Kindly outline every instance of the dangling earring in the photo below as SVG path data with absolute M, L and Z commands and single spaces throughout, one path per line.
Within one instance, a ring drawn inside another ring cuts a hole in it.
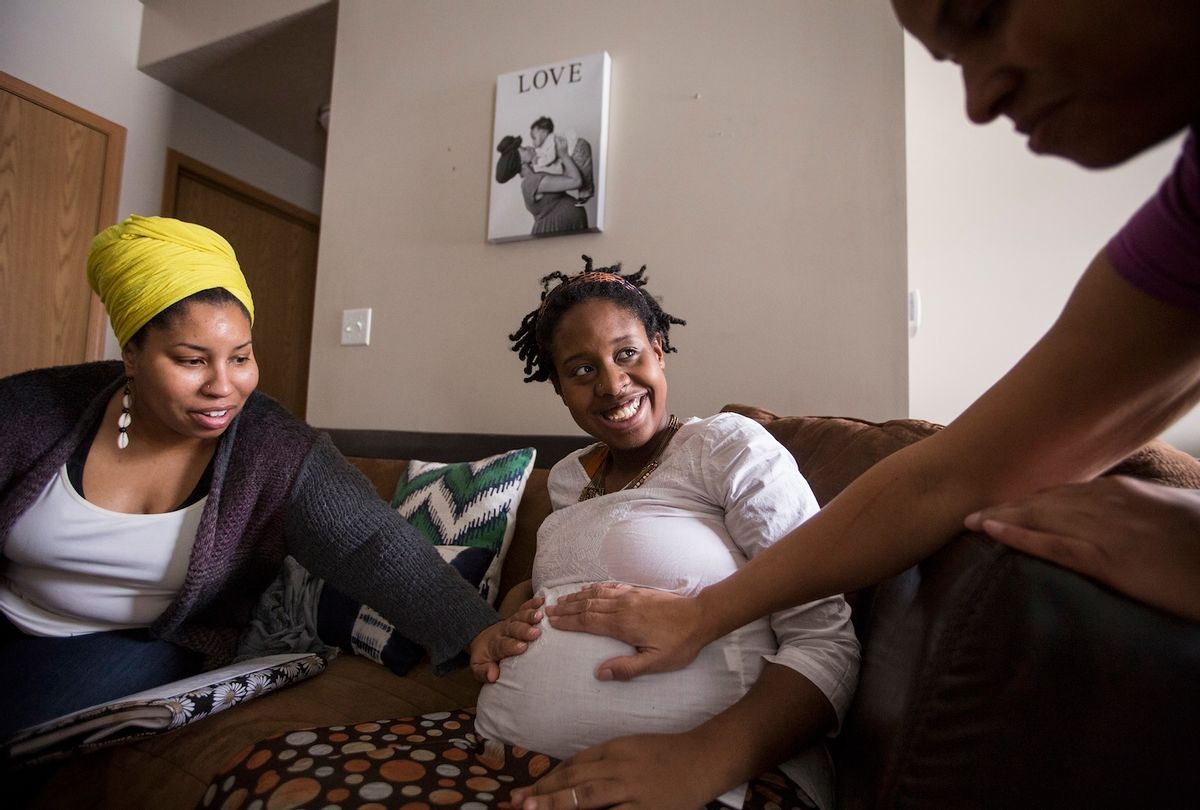
M 128 446 L 129 442 L 128 429 L 132 421 L 130 410 L 132 399 L 130 386 L 131 378 L 127 378 L 122 398 L 122 411 L 118 420 L 118 440 L 117 438 L 118 449 L 123 450 Z

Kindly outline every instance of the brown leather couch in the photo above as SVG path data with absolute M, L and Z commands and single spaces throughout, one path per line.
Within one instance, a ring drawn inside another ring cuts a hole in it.
M 965 533 L 925 562 L 871 589 L 849 595 L 864 651 L 861 685 L 843 731 L 834 744 L 841 808 L 1131 807 L 1200 807 L 1200 745 L 1200 625 L 1166 615 L 1055 566 L 1010 551 L 980 536 Z M 473 705 L 478 688 L 466 671 L 436 679 L 424 664 L 402 678 L 363 658 L 343 654 L 321 676 L 174 732 L 78 757 L 59 766 L 33 803 L 43 808 L 186 808 L 197 803 L 215 773 L 258 739 L 289 729 L 392 718 Z M 337 445 L 389 498 L 408 458 L 459 462 L 530 444 L 538 449 L 537 465 L 521 502 L 514 541 L 505 564 L 502 589 L 529 576 L 538 525 L 549 512 L 546 469 L 586 438 L 330 430 Z M 729 406 L 762 422 L 793 454 L 822 505 L 877 460 L 939 428 L 913 419 L 876 423 L 833 417 L 779 417 L 756 408 Z M 1200 489 L 1200 461 L 1157 442 L 1121 465 L 1119 472 Z

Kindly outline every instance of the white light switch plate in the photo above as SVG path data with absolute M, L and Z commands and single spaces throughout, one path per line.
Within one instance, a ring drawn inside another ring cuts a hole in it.
M 372 311 L 371 307 L 362 309 L 347 309 L 343 311 L 341 337 L 340 343 L 344 346 L 369 346 L 370 338 Z

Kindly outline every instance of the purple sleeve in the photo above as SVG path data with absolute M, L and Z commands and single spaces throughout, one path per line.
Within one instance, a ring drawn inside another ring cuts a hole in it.
M 1200 146 L 1197 142 L 1196 131 L 1192 130 L 1185 139 L 1182 152 L 1174 168 L 1158 190 L 1114 237 L 1107 246 L 1106 253 L 1119 275 L 1144 292 L 1166 302 L 1200 312 Z

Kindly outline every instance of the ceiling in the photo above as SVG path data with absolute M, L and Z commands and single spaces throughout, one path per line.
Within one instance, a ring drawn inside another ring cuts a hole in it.
M 327 3 L 313 9 L 141 67 L 142 71 L 322 169 L 325 162 L 326 134 L 318 122 L 318 109 L 330 100 L 336 36 L 337 3 Z

